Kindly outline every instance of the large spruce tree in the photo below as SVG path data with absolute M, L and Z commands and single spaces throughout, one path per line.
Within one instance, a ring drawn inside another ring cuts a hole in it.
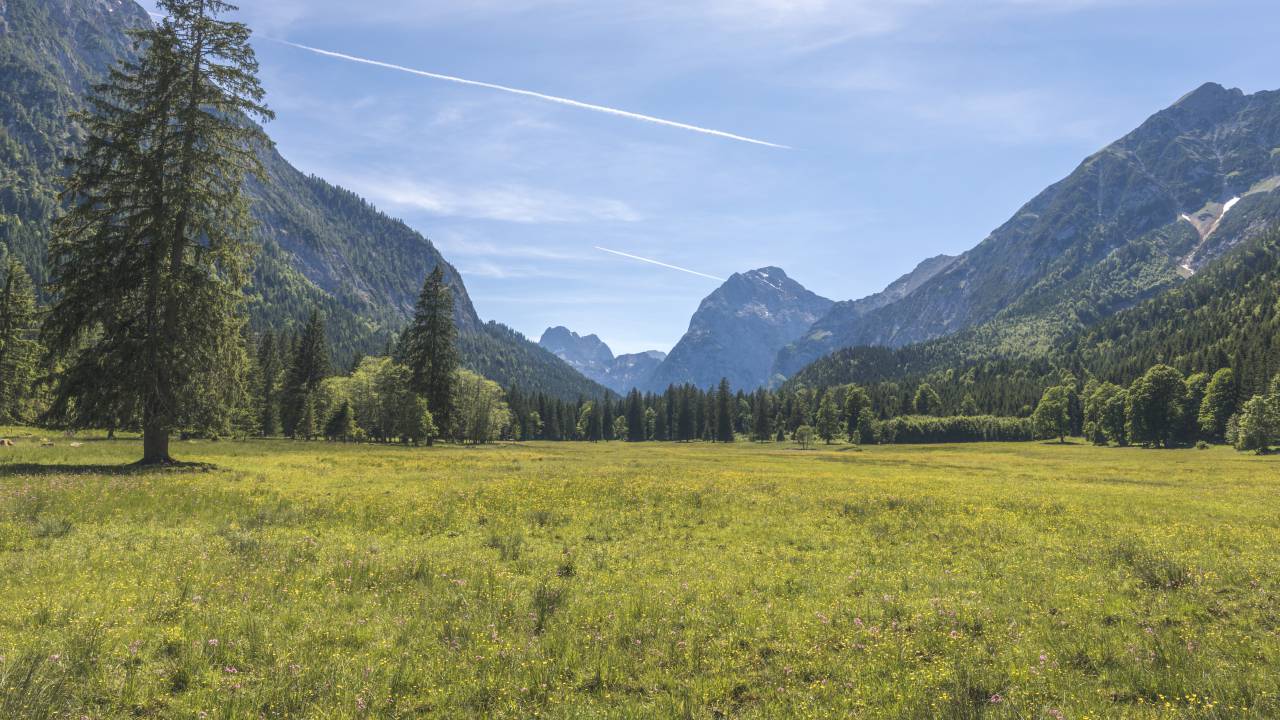
M 246 25 L 217 19 L 235 7 L 219 0 L 158 0 L 165 19 L 135 35 L 139 60 L 122 62 L 94 92 L 81 119 L 85 141 L 62 194 L 70 209 L 58 222 L 50 249 L 55 302 L 45 329 L 53 352 L 71 359 L 58 387 L 59 408 L 82 396 L 92 402 L 139 403 L 144 443 L 143 464 L 168 463 L 170 432 L 191 421 L 193 398 L 207 398 L 227 369 L 228 347 L 242 345 L 242 299 L 251 252 L 251 223 L 242 191 L 245 175 L 262 173 L 255 146 L 267 140 L 253 120 L 269 120 Z
M 278 391 L 282 367 L 281 355 L 275 335 L 270 332 L 265 332 L 260 342 L 257 356 L 258 372 L 256 392 L 256 400 L 257 420 L 259 432 L 265 437 L 275 436 L 279 431 L 280 400 Z
M 38 347 L 33 331 L 36 323 L 36 303 L 32 283 L 22 264 L 16 258 L 10 257 L 0 279 L 0 422 L 19 422 L 28 419 L 23 400 L 30 394 L 35 375 Z
M 313 311 L 297 340 L 284 385 L 282 401 L 282 421 L 284 433 L 292 438 L 300 435 L 299 429 L 308 408 L 307 403 L 312 401 L 322 382 L 330 373 L 330 364 L 324 323 L 318 313 Z
M 415 308 L 413 321 L 401 337 L 399 357 L 411 370 L 410 387 L 426 400 L 435 422 L 441 433 L 448 434 L 454 426 L 454 392 L 455 372 L 458 366 L 457 331 L 454 321 L 454 303 L 451 290 L 445 281 L 442 267 L 438 264 L 426 279 Z
M 715 440 L 719 442 L 733 442 L 735 438 L 733 423 L 733 412 L 734 404 L 730 384 L 727 378 L 722 378 L 717 389 L 715 405 Z

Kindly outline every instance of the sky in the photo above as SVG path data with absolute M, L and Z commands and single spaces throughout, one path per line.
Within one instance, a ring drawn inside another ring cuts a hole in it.
M 536 340 L 549 325 L 600 335 L 616 353 L 671 349 L 700 302 L 730 274 L 772 264 L 818 294 L 840 301 L 874 293 L 927 257 L 971 249 L 1043 188 L 1068 174 L 1079 162 L 1207 80 L 1250 92 L 1280 88 L 1280 73 L 1270 55 L 1280 4 L 1270 0 L 620 0 L 242 0 L 236 17 L 252 26 L 268 103 L 278 116 L 267 128 L 284 156 L 300 169 L 349 188 L 426 235 L 460 271 L 481 317 L 507 324 Z

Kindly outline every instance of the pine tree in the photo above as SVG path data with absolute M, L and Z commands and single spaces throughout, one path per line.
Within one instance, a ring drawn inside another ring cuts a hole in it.
M 354 415 L 349 401 L 344 401 L 326 424 L 325 437 L 329 440 L 349 441 L 355 436 L 355 428 Z
M 768 392 L 763 389 L 758 389 L 755 396 L 753 410 L 752 433 L 753 439 L 759 442 L 767 442 L 772 440 L 771 405 Z
M 647 434 L 645 409 L 642 398 L 638 390 L 634 389 L 628 395 L 626 410 L 626 440 L 633 442 L 641 442 L 645 440 Z
M 602 413 L 601 419 L 602 425 L 602 439 L 606 441 L 611 441 L 617 437 L 615 433 L 617 426 L 615 422 L 613 403 L 607 394 L 601 403 Z
M 857 386 L 849 386 L 845 394 L 843 409 L 844 420 L 846 424 L 846 430 L 853 442 L 853 434 L 859 431 L 859 423 L 863 411 L 871 409 L 871 402 L 870 397 L 864 388 Z M 870 439 L 863 437 L 861 441 L 866 442 Z
M 670 430 L 668 422 L 668 414 L 665 399 L 660 398 L 657 402 L 655 409 L 655 417 L 654 424 L 653 439 L 659 441 L 665 441 L 670 440 Z
M 279 384 L 282 371 L 281 357 L 274 334 L 268 332 L 263 335 L 259 346 L 258 359 L 257 404 L 259 431 L 265 437 L 275 436 L 280 430 L 279 422 L 280 412 Z
M 679 405 L 678 410 L 676 439 L 682 442 L 692 441 L 695 436 L 695 413 L 693 405 L 695 401 L 691 389 L 687 389 L 679 393 L 678 398 Z
M 295 431 L 295 436 L 308 441 L 312 440 L 317 434 L 316 408 L 315 393 L 309 391 L 303 394 L 301 405 L 301 411 Z
M 322 381 L 328 376 L 330 368 L 324 324 L 317 311 L 313 311 L 296 342 L 291 363 L 286 377 L 282 400 L 283 431 L 287 436 L 297 436 L 297 428 L 305 408 L 306 399 L 318 390 Z
M 0 421 L 20 422 L 28 419 L 23 403 L 34 381 L 39 348 L 33 336 L 36 322 L 36 303 L 32 283 L 23 266 L 16 258 L 10 257 L 3 278 L 0 282 Z
M 722 378 L 717 389 L 716 400 L 716 428 L 715 439 L 720 442 L 729 443 L 734 442 L 735 438 L 733 423 L 734 415 L 733 410 L 735 403 L 728 378 Z
M 410 388 L 427 400 L 436 425 L 441 433 L 448 435 L 454 428 L 454 394 L 455 372 L 458 366 L 457 329 L 454 320 L 454 303 L 452 292 L 445 279 L 442 265 L 437 265 L 427 277 L 418 299 L 413 320 L 402 336 L 399 358 L 411 371 Z
M 816 431 L 818 435 L 826 444 L 830 444 L 840 433 L 840 418 L 835 399 L 835 388 L 824 394 L 819 406 L 816 419 L 817 426 Z
M 266 139 L 254 120 L 269 120 L 246 25 L 216 19 L 232 7 L 221 0 L 158 0 L 164 21 L 134 34 L 142 59 L 117 66 L 89 100 L 89 111 L 80 118 L 86 138 L 62 194 L 69 211 L 57 222 L 49 253 L 55 302 L 45 329 L 52 352 L 71 361 L 58 386 L 57 407 L 64 410 L 84 398 L 91 404 L 121 405 L 134 398 L 141 405 L 144 464 L 168 463 L 170 432 L 190 421 L 193 402 L 221 386 L 226 369 L 227 347 L 241 342 L 243 288 L 247 281 L 251 222 L 242 190 L 246 174 L 262 174 L 255 147 Z

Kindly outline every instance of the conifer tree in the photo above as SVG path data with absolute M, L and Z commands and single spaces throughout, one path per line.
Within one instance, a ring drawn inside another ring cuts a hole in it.
M 665 441 L 670 440 L 670 430 L 668 422 L 668 415 L 665 398 L 659 398 L 656 402 L 654 424 L 653 439 L 659 441 Z
M 10 257 L 0 282 L 0 421 L 19 422 L 27 419 L 22 400 L 30 393 L 34 380 L 39 348 L 33 336 L 36 322 L 36 303 L 32 283 L 23 266 L 16 258 Z
M 282 362 L 275 335 L 268 332 L 263 335 L 259 347 L 258 357 L 257 408 L 259 429 L 264 438 L 273 436 L 280 432 L 279 420 L 280 412 L 279 384 L 282 371 Z
M 315 393 L 307 390 L 302 397 L 300 415 L 295 429 L 294 436 L 309 441 L 317 435 L 317 427 Z
M 767 442 L 772 440 L 771 405 L 768 392 L 763 389 L 758 389 L 755 395 L 753 410 L 752 435 L 754 440 L 761 442 Z
M 326 424 L 325 435 L 327 440 L 349 441 L 355 436 L 355 428 L 354 415 L 349 401 L 344 400 L 337 410 Z
M 134 34 L 141 59 L 116 66 L 105 83 L 94 88 L 87 113 L 80 118 L 86 139 L 62 194 L 69 211 L 57 222 L 49 253 L 55 301 L 45 329 L 50 348 L 58 356 L 70 358 L 68 370 L 60 379 L 56 404 L 59 410 L 80 402 L 121 405 L 131 400 L 140 403 L 144 464 L 170 463 L 170 432 L 190 421 L 193 403 L 223 383 L 221 375 L 243 369 L 226 367 L 228 346 L 241 344 L 242 298 L 251 251 L 250 220 L 242 190 L 246 174 L 262 174 L 255 147 L 266 139 L 254 120 L 269 120 L 247 26 L 217 19 L 233 7 L 221 0 L 158 0 L 164 20 Z
M 733 423 L 733 416 L 734 398 L 727 378 L 721 378 L 716 396 L 716 432 L 715 439 L 720 442 L 730 443 L 735 441 Z
M 853 441 L 853 433 L 859 430 L 858 425 L 863 411 L 871 408 L 871 398 L 865 389 L 855 385 L 850 385 L 846 391 L 844 400 L 843 413 L 847 432 Z M 868 441 L 867 437 L 861 440 Z
M 617 427 L 615 421 L 613 405 L 610 397 L 606 395 L 600 404 L 602 409 L 602 414 L 601 418 L 602 426 L 602 439 L 608 442 L 616 438 L 615 431 Z
M 454 320 L 454 302 L 452 292 L 445 280 L 442 266 L 438 264 L 426 278 L 415 308 L 414 318 L 402 336 L 399 358 L 411 371 L 410 388 L 427 400 L 435 424 L 441 433 L 448 435 L 454 427 L 454 394 L 455 372 L 458 366 L 457 329 Z
M 824 394 L 819 406 L 816 419 L 817 426 L 816 431 L 818 435 L 826 444 L 830 444 L 839 433 L 840 416 L 835 401 L 835 389 L 833 388 Z
M 679 392 L 678 397 L 679 406 L 678 410 L 676 439 L 682 442 L 692 441 L 695 436 L 695 411 L 693 405 L 695 401 L 691 389 L 686 389 L 682 392 Z
M 324 324 L 317 311 L 313 311 L 297 340 L 285 382 L 282 400 L 283 429 L 286 435 L 294 436 L 298 434 L 297 428 L 304 412 L 306 400 L 318 390 L 322 381 L 328 376 L 330 367 Z
M 626 410 L 626 440 L 633 442 L 641 442 L 645 440 L 647 434 L 645 409 L 641 395 L 637 389 L 632 389 L 628 396 Z

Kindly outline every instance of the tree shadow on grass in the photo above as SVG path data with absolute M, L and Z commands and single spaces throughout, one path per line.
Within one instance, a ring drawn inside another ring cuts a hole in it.
M 140 463 L 122 464 L 76 464 L 54 463 L 0 463 L 0 477 L 74 475 L 98 475 L 125 476 L 203 472 L 209 472 L 219 469 L 216 465 L 207 463 L 176 462 L 163 465 L 145 465 Z

